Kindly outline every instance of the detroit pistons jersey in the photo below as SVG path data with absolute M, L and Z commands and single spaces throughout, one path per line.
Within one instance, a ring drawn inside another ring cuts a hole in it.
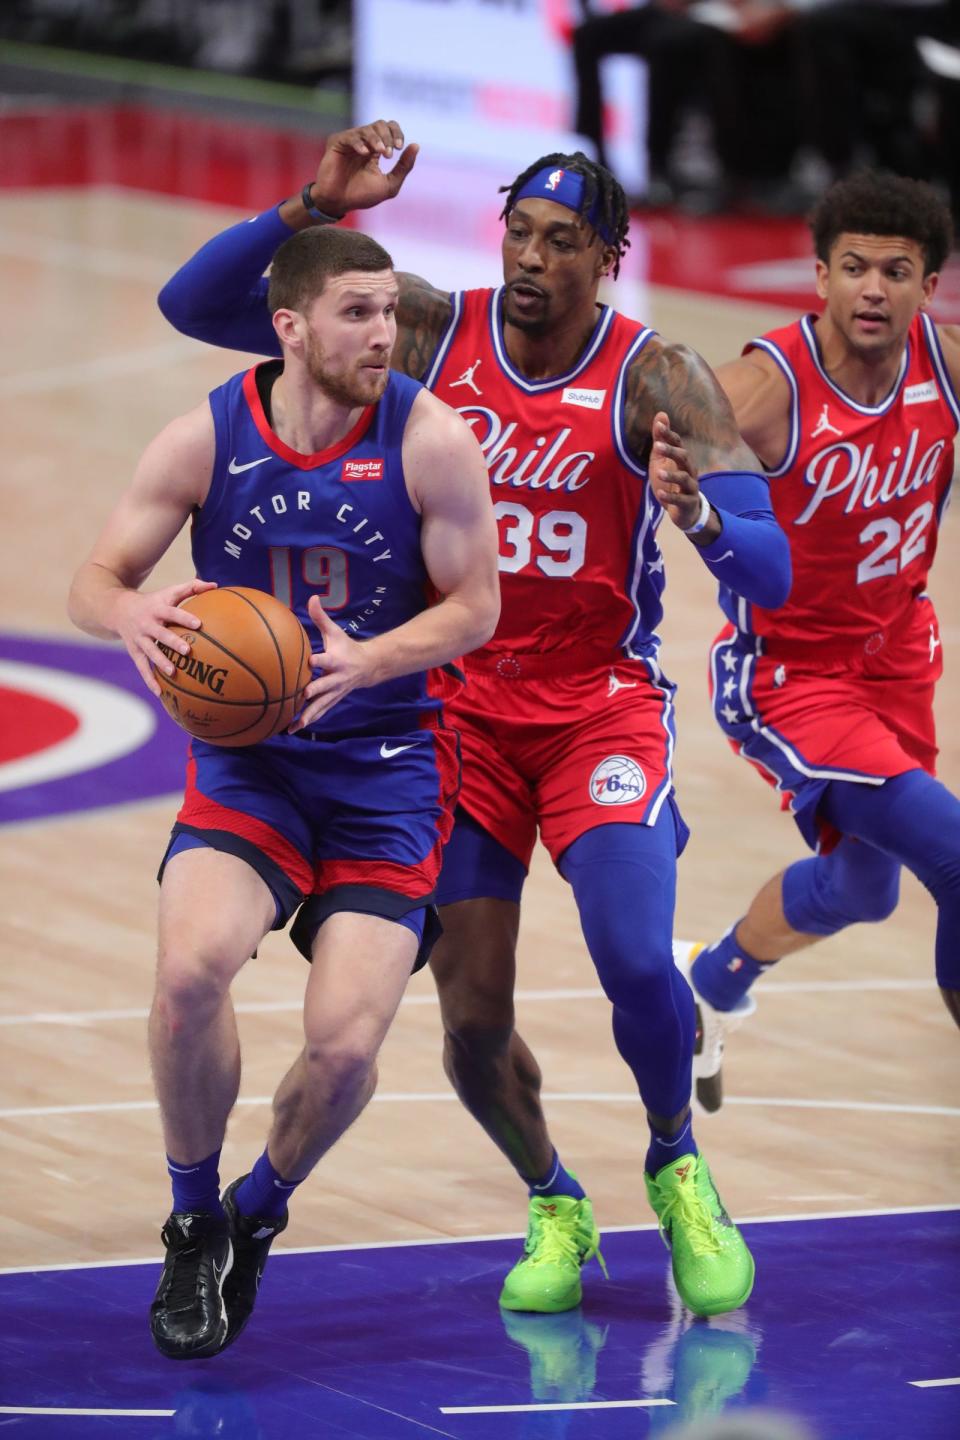
M 720 603 L 739 631 L 773 654 L 778 642 L 828 644 L 833 648 L 858 647 L 897 628 L 910 615 L 914 598 L 923 592 L 937 546 L 939 523 L 946 505 L 953 469 L 953 440 L 960 424 L 960 406 L 951 384 L 934 324 L 921 311 L 912 321 L 896 382 L 883 402 L 869 407 L 850 398 L 826 373 L 819 350 L 813 315 L 754 340 L 744 350 L 761 349 L 781 368 L 791 391 L 789 442 L 781 462 L 768 471 L 772 507 L 790 542 L 794 583 L 787 604 L 772 613 L 725 591 Z
M 330 449 L 307 455 L 292 450 L 272 431 L 258 386 L 258 373 L 264 387 L 280 372 L 280 362 L 268 361 L 214 389 L 209 398 L 215 428 L 216 452 L 209 494 L 192 521 L 192 552 L 197 575 L 222 585 L 237 584 L 266 590 L 292 609 L 306 628 L 315 654 L 323 645 L 306 609 L 309 596 L 316 594 L 328 614 L 354 639 L 364 640 L 397 626 L 426 608 L 430 591 L 420 547 L 420 518 L 409 499 L 401 458 L 402 436 L 420 383 L 392 372 L 381 401 L 364 409 L 352 430 Z M 414 674 L 350 693 L 310 728 L 343 734 L 417 728 L 440 703 L 427 676 Z
M 461 414 L 481 445 L 488 470 L 499 531 L 499 566 L 503 606 L 498 630 L 481 654 L 492 656 L 569 651 L 598 659 L 651 655 L 659 644 L 654 631 L 662 612 L 663 566 L 655 534 L 663 513 L 646 483 L 646 472 L 628 452 L 623 435 L 627 369 L 654 332 L 604 306 L 598 308 L 596 327 L 580 359 L 565 375 L 529 381 L 511 364 L 504 341 L 501 290 L 470 290 L 452 295 L 453 315 L 424 380 L 430 389 Z

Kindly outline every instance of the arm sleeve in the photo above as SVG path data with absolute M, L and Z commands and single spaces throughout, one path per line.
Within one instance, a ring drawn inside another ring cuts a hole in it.
M 280 218 L 277 206 L 247 221 L 239 223 L 213 237 L 174 274 L 158 295 L 158 306 L 165 317 L 179 332 L 214 345 L 277 357 L 282 352 L 266 304 L 267 282 L 263 274 L 278 247 L 294 233 Z
M 776 519 L 770 504 L 768 480 L 760 473 L 717 472 L 700 476 L 699 485 L 722 522 L 721 535 L 710 544 L 699 549 L 701 559 L 719 582 L 750 602 L 767 609 L 775 609 L 784 604 L 789 596 L 792 580 L 791 558 L 788 539 Z

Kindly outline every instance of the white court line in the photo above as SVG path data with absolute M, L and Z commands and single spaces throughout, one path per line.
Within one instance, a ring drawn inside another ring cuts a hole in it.
M 871 981 L 775 982 L 766 983 L 762 992 L 764 999 L 786 995 L 824 993 L 911 992 L 932 990 L 932 980 L 875 980 Z M 42 1011 L 0 1016 L 0 1027 L 39 1024 L 79 1026 L 105 1021 L 142 1020 L 148 1018 L 149 1010 L 143 1007 L 64 1012 Z M 517 990 L 514 995 L 518 1002 L 601 1000 L 607 999 L 600 987 Z M 299 1013 L 302 1009 L 302 998 L 288 1000 L 236 1003 L 234 1009 L 239 1014 Z M 435 992 L 405 996 L 401 1006 L 436 1006 L 437 998 Z
M 52 1407 L 20 1407 L 0 1405 L 0 1414 L 23 1415 L 124 1417 L 143 1418 L 173 1417 L 177 1411 L 168 1409 L 136 1409 L 78 1408 Z
M 270 1259 L 304 1255 L 383 1250 L 389 1249 L 523 1240 L 524 1232 L 502 1232 L 477 1235 L 431 1236 L 415 1239 L 368 1242 L 346 1242 L 317 1246 L 273 1248 Z M 752 1225 L 947 1213 L 960 1212 L 959 1204 L 931 1205 L 817 1212 L 776 1214 L 768 1216 L 734 1217 L 736 1223 Z M 37 1274 L 160 1264 L 160 1256 L 154 1256 L 118 1259 L 0 1267 L 0 1275 Z M 603 1226 L 603 1234 L 624 1233 L 631 1234 L 658 1231 L 659 1225 L 654 1222 L 637 1225 Z
M 785 1097 L 728 1096 L 723 1103 L 727 1106 L 816 1110 L 835 1110 L 868 1113 L 926 1115 L 950 1118 L 960 1116 L 960 1107 L 861 1101 L 850 1099 L 804 1099 Z M 0 1108 L 0 1120 L 155 1111 L 158 1107 L 155 1099 L 84 1104 Z M 640 1105 L 639 1095 L 628 1092 L 566 1092 L 543 1094 L 544 1102 L 552 1104 L 567 1103 Z M 372 1104 L 460 1103 L 452 1089 L 439 1092 L 386 1092 L 374 1094 Z M 274 1096 L 248 1096 L 238 1098 L 237 1107 L 272 1106 Z
M 512 1413 L 535 1413 L 544 1412 L 597 1410 L 675 1406 L 676 1402 L 662 1398 L 562 1403 L 551 1403 L 520 1405 L 452 1406 L 439 1407 L 441 1413 L 446 1415 Z
M 932 1388 L 937 1387 L 960 1386 L 960 1377 L 954 1377 L 952 1378 L 924 1380 L 907 1382 L 911 1385 L 918 1388 Z

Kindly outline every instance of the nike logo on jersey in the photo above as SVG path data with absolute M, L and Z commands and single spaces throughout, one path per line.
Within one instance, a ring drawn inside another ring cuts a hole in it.
M 265 462 L 271 458 L 269 455 L 256 460 L 242 464 L 237 463 L 236 457 L 233 457 L 229 463 L 228 470 L 230 474 L 237 475 L 249 470 Z
M 414 742 L 395 746 L 391 746 L 384 742 L 380 748 L 380 754 L 382 758 L 389 758 L 413 747 Z
M 810 433 L 810 437 L 815 439 L 824 434 L 829 433 L 838 436 L 842 434 L 841 430 L 831 424 L 829 417 L 829 408 L 828 403 L 824 403 L 820 416 L 815 427 Z
M 726 559 L 732 557 L 735 553 L 729 548 L 724 554 L 708 562 L 711 564 L 717 564 Z

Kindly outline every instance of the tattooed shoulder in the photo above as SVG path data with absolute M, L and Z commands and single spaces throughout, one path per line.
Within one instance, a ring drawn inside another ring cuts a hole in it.
M 692 460 L 701 472 L 715 469 L 756 468 L 757 461 L 738 432 L 731 407 L 713 373 L 699 354 L 686 345 L 665 342 L 656 337 L 651 339 L 632 363 L 628 374 L 625 425 L 627 440 L 632 453 L 645 462 L 649 454 L 651 426 L 655 415 L 662 410 L 669 416 L 672 427 L 681 435 Z
M 449 292 L 438 290 L 419 276 L 402 272 L 397 275 L 400 290 L 397 311 L 398 334 L 392 362 L 393 368 L 415 379 L 422 380 L 444 329 L 449 322 L 452 311 L 452 299 Z

